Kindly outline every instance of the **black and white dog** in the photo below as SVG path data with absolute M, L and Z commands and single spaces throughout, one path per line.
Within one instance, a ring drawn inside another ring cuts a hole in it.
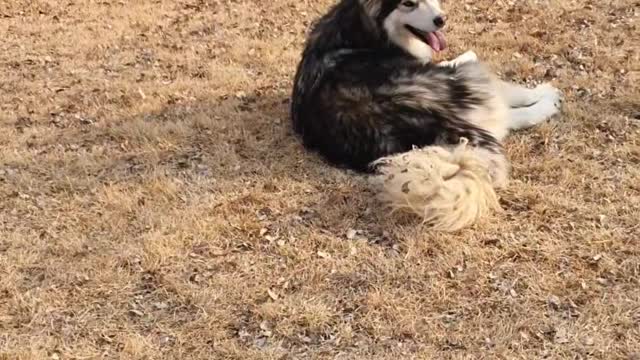
M 436 229 L 451 231 L 470 225 L 488 211 L 499 208 L 494 188 L 506 186 L 510 166 L 500 143 L 509 131 L 531 127 L 558 113 L 561 107 L 561 92 L 547 83 L 530 89 L 499 80 L 469 51 L 451 61 L 432 64 L 432 55 L 446 47 L 446 40 L 440 31 L 446 22 L 438 0 L 341 0 L 313 26 L 295 76 L 292 98 L 291 115 L 294 129 L 302 138 L 306 147 L 317 151 L 332 163 L 361 171 L 375 171 L 374 179 L 381 187 L 380 198 L 393 208 L 416 213 Z

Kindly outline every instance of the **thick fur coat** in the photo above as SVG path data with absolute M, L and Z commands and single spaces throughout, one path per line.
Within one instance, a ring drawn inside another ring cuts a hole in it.
M 500 81 L 471 52 L 449 63 L 435 64 L 431 62 L 432 46 L 439 47 L 444 40 L 430 22 L 441 22 L 443 13 L 436 0 L 401 1 L 397 0 L 342 0 L 332 8 L 313 26 L 295 75 L 291 108 L 292 125 L 307 148 L 316 151 L 333 164 L 376 174 L 373 178 L 380 189 L 381 198 L 393 208 L 419 214 L 434 228 L 452 231 L 471 224 L 498 205 L 494 188 L 506 185 L 508 175 L 508 164 L 500 142 L 508 131 L 531 126 L 556 113 L 559 108 L 559 93 L 549 85 L 528 89 Z M 424 12 L 418 18 L 417 11 Z

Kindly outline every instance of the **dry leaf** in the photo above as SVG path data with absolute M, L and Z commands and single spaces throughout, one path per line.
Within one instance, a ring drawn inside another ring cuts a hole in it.
M 554 338 L 554 342 L 558 344 L 564 344 L 569 342 L 568 333 L 566 329 L 564 328 L 558 328 L 555 333 Z
M 211 256 L 216 257 L 224 256 L 227 255 L 227 252 L 223 250 L 219 249 L 216 249 L 211 251 Z
M 256 347 L 261 348 L 265 347 L 266 345 L 267 340 L 266 337 L 260 337 L 254 341 Z
M 561 304 L 560 300 L 557 296 L 553 295 L 551 295 L 548 299 L 548 303 L 551 308 L 555 310 L 557 310 L 559 309 Z
M 279 297 L 277 293 L 270 289 L 268 289 L 267 292 L 270 298 L 275 301 L 278 300 Z
M 272 326 L 269 322 L 265 320 L 266 321 L 262 321 L 259 326 L 262 331 L 262 333 L 265 337 L 269 337 L 272 336 L 273 332 L 272 331 L 273 327 Z
M 267 235 L 266 234 L 265 239 L 271 242 L 276 241 L 274 240 L 278 239 L 278 236 L 271 235 Z
M 141 311 L 135 309 L 131 309 L 130 311 L 129 309 L 129 313 L 133 315 L 141 317 L 144 316 L 144 313 Z
M 168 304 L 163 302 L 156 302 L 158 303 L 154 303 L 153 305 L 156 309 L 160 310 L 168 308 Z

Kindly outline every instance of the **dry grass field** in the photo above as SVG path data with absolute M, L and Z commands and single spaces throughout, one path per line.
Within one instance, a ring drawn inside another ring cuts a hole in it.
M 447 59 L 471 48 L 505 78 L 528 83 L 551 81 L 566 94 L 565 113 L 540 127 L 510 136 L 506 145 L 514 167 L 510 187 L 499 194 L 504 211 L 454 235 L 435 233 L 415 222 L 387 216 L 373 198 L 365 177 L 331 167 L 304 150 L 289 128 L 288 105 L 292 77 L 309 24 L 330 6 L 333 0 L 104 0 L 2 0 L 0 4 L 0 359 L 405 359 L 562 359 L 640 359 L 640 3 L 636 0 L 447 0 L 449 50 L 441 56 Z

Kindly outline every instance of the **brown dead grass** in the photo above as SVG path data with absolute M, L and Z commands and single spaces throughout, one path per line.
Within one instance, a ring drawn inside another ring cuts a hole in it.
M 640 114 L 638 4 L 636 0 L 448 1 L 450 56 L 471 48 L 507 77 L 520 81 L 552 80 L 567 93 L 566 113 L 555 121 L 509 138 L 507 147 L 514 165 L 513 182 L 501 196 L 505 212 L 458 234 L 445 235 L 387 218 L 372 199 L 364 178 L 332 168 L 304 150 L 290 133 L 287 116 L 290 83 L 308 24 L 329 6 L 331 1 L 140 0 L 136 1 L 95 1 L 13 0 L 0 2 L 0 320 L 0 357 L 30 359 L 355 358 L 637 358 L 640 350 Z

